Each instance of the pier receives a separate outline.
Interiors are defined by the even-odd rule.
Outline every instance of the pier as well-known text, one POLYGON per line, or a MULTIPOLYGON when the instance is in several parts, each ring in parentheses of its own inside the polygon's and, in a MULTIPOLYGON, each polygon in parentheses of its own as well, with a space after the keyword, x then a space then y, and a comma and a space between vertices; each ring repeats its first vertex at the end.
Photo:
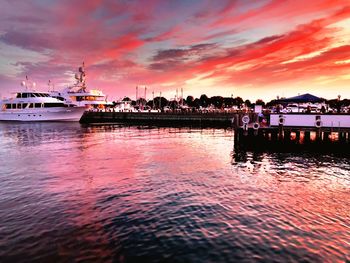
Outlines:
POLYGON ((346 114, 270 114, 267 116, 268 122, 265 124, 250 121, 248 117, 244 117, 236 123, 234 135, 235 146, 236 150, 247 150, 252 149, 282 151, 304 150, 304 149, 322 152, 348 152, 348 146, 350 143, 350 115, 346 114))
POLYGON ((333 149, 335 147, 339 150, 347 151, 347 147, 339 147, 339 145, 346 145, 350 144, 350 115, 346 114, 278 114, 280 113, 265 114, 263 118, 256 113, 246 113, 242 112, 230 113, 218 113, 212 112, 202 113, 196 112, 192 113, 186 112, 167 112, 85 112, 80 121, 83 124, 109 124, 118 123, 144 125, 185 126, 210 127, 221 127, 234 129, 234 135, 235 147, 239 147, 243 149, 253 148, 266 149, 298 149, 306 147, 309 149, 313 148, 320 151, 333 149))
MULTIPOLYGON (((80 121, 83 124, 91 124, 114 123, 142 124, 149 125, 174 125, 179 126, 183 125, 188 126, 210 126, 231 127, 236 126, 235 122, 247 114, 241 113, 223 113, 209 112, 205 113, 193 112, 112 112, 85 112, 80 121)), ((252 119, 256 118, 256 114, 252 113, 247 115, 252 119)))

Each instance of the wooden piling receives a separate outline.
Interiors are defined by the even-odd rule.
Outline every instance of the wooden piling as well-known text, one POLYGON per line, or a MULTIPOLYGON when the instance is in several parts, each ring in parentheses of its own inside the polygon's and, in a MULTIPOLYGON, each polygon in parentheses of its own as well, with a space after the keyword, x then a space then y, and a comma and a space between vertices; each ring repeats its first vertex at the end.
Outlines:
POLYGON ((295 139, 297 143, 300 143, 300 130, 297 130, 295 131, 296 135, 296 139, 295 139))
POLYGON ((304 143, 310 143, 311 140, 310 135, 310 131, 304 131, 304 143))

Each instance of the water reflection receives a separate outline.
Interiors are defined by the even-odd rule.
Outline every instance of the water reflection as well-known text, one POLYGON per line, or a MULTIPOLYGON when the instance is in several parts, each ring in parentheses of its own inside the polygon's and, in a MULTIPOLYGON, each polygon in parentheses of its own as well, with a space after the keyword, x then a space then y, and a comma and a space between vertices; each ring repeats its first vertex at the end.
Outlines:
POLYGON ((8 261, 67 261, 119 261, 123 262, 196 261, 234 262, 238 260, 287 261, 345 261, 350 247, 349 210, 350 206, 349 159, 338 156, 307 153, 280 153, 247 150, 239 152, 233 148, 233 131, 220 129, 131 127, 117 125, 84 127, 77 124, 2 124, 0 128, 1 169, 0 194, 0 257, 8 261))

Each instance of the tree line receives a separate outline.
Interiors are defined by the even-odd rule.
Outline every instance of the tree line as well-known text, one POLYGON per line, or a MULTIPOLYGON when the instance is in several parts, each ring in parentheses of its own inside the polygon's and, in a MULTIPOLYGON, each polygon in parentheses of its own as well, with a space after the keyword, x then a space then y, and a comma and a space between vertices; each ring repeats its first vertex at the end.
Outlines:
MULTIPOLYGON (((197 109, 201 107, 205 108, 211 106, 219 109, 222 108, 231 108, 235 106, 239 108, 243 105, 248 107, 252 107, 256 105, 260 105, 268 107, 274 106, 278 104, 278 100, 272 100, 266 103, 261 99, 256 100, 254 103, 249 100, 244 100, 240 97, 229 97, 215 96, 209 97, 203 93, 199 98, 195 98, 192 96, 187 96, 185 100, 181 98, 178 100, 168 100, 164 97, 156 97, 150 100, 145 100, 144 98, 140 98, 136 100, 132 100, 128 97, 124 97, 121 101, 129 101, 134 106, 140 105, 147 106, 157 109, 167 106, 174 109, 179 107, 185 105, 192 108, 197 108, 197 109)), ((326 101, 332 107, 336 105, 346 106, 350 106, 350 100, 346 99, 342 100, 337 99, 336 99, 326 101)))

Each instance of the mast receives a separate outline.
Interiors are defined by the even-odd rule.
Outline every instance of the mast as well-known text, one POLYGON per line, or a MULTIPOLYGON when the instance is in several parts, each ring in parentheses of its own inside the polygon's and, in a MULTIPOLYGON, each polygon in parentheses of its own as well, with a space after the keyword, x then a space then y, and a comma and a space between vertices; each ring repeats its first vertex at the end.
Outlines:
POLYGON ((183 88, 181 88, 181 104, 183 107, 183 88))
POLYGON ((78 87, 78 92, 82 91, 85 92, 86 92, 86 78, 85 67, 85 63, 83 62, 81 67, 78 68, 78 73, 75 73, 75 79, 77 80, 76 84, 72 87, 70 88, 77 87, 78 87))
POLYGON ((136 105, 138 105, 138 101, 137 103, 138 97, 138 86, 136 86, 136 100, 135 98, 136 102, 136 105))
POLYGON ((162 92, 160 92, 159 106, 159 109, 161 109, 161 98, 162 92))

